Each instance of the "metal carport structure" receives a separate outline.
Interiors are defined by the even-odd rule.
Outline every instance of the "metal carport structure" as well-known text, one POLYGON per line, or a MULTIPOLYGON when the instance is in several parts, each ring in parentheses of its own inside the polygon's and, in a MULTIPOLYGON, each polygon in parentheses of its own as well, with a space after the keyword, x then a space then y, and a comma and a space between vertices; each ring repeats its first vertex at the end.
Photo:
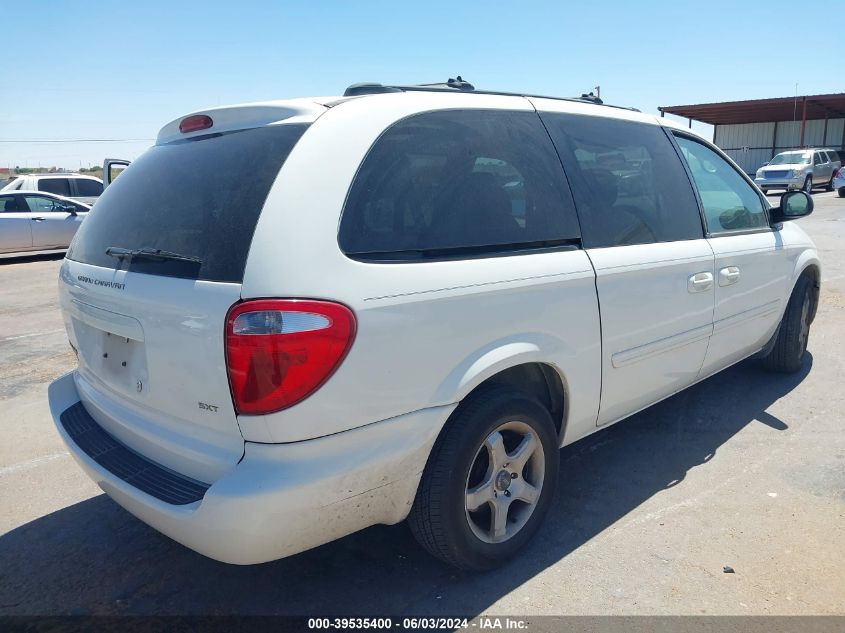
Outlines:
POLYGON ((733 158, 745 171, 752 173, 775 154, 783 150, 807 147, 826 147, 845 151, 845 93, 826 94, 702 104, 658 107, 662 115, 670 114, 705 123, 714 125, 713 141, 733 158))

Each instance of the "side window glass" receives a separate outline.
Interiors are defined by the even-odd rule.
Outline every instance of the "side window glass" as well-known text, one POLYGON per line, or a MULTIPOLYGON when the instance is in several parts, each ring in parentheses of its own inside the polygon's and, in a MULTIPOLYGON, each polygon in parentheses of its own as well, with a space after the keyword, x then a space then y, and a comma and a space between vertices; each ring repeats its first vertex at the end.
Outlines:
POLYGON ((824 161, 822 157, 821 152, 814 152, 813 157, 813 159, 814 165, 818 165, 823 163, 824 161))
POLYGON ((703 205, 706 221, 711 234, 768 227, 768 221, 762 201, 754 188, 726 161, 715 151, 699 142, 683 136, 677 136, 677 141, 690 168, 703 205))
POLYGON ((69 183, 68 179, 64 178, 43 178, 38 180, 38 190, 64 196, 69 196, 71 195, 69 183))
POLYGON ((471 249, 471 255, 548 246, 579 237, 577 219, 558 157, 538 116, 532 112, 470 110, 429 112, 403 119, 384 132, 367 154, 353 183, 340 221, 339 244, 346 254, 367 259, 413 259, 452 256, 456 249, 471 249))
POLYGON ((51 212, 55 210, 55 205, 53 199, 41 196, 25 196, 25 199, 30 211, 34 213, 47 212, 51 212))
POLYGON ((20 209, 18 205, 17 200, 15 196, 0 196, 0 212, 12 212, 27 211, 24 209, 20 209))
POLYGON ((77 195, 81 197, 99 197, 103 192, 103 184, 96 181, 83 178, 79 178, 74 180, 77 190, 77 195))
POLYGON ((691 185, 671 142, 659 126, 598 117, 555 113, 541 113, 561 157, 575 197, 585 246, 594 248, 686 240, 703 238, 700 211, 691 185))

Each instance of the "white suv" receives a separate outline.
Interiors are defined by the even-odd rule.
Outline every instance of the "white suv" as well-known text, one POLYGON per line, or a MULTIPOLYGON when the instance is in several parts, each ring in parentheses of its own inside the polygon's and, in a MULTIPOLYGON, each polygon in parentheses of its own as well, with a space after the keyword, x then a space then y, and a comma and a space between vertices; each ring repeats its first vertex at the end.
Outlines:
POLYGON ((761 355, 768 367, 789 372, 800 368, 818 299, 820 266, 814 244, 792 220, 813 210, 809 195, 791 191, 772 209, 752 182, 715 146, 656 117, 576 99, 557 99, 476 91, 452 84, 422 87, 358 86, 346 97, 282 101, 203 110, 164 126, 155 145, 108 187, 73 242, 61 270, 58 294, 79 368, 52 383, 48 396, 56 426, 79 464, 117 503, 173 539, 217 560, 250 565, 294 554, 375 524, 408 520, 419 541, 433 554, 456 566, 479 570, 501 563, 529 541, 555 498, 559 449, 750 356, 761 355))
POLYGON ((23 175, 13 178, 6 184, 0 190, 8 192, 26 190, 50 193, 83 202, 89 205, 93 204, 103 192, 103 182, 96 177, 70 173, 40 173, 23 175))

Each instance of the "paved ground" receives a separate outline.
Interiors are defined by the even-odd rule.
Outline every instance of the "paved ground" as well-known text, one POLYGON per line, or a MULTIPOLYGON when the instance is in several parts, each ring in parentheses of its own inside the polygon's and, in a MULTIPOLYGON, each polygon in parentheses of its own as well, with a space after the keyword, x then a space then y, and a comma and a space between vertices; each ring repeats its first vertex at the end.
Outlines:
POLYGON ((845 200, 819 192, 814 215, 801 221, 817 242, 825 263, 822 303, 810 339, 810 355, 802 372, 789 377, 763 373, 751 362, 733 368, 618 425, 563 450, 559 502, 531 549, 507 568, 483 575, 458 574, 426 556, 415 544, 406 526, 376 527, 290 559, 248 568, 221 565, 183 548, 130 516, 101 493, 69 459, 48 416, 46 384, 73 366, 56 305, 55 278, 61 260, 55 257, 0 262, 0 614, 396 614, 412 612, 420 614, 845 614, 845 389, 845 200), (723 565, 733 566, 735 574, 723 574, 723 565))

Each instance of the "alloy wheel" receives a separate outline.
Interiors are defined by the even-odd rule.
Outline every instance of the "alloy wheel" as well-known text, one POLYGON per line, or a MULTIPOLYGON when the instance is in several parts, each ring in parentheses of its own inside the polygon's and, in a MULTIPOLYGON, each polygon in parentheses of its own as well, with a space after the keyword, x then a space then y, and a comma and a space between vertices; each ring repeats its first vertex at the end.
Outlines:
POLYGON ((805 351, 808 343, 808 338, 810 325, 809 321, 810 307, 810 298, 808 293, 804 298, 802 305, 801 315, 800 320, 799 341, 800 348, 802 352, 805 351))
POLYGON ((469 471, 466 483, 465 504, 466 517, 473 532, 480 540, 489 543, 500 543, 513 537, 524 527, 536 507, 541 495, 545 474, 545 458, 542 444, 536 433, 529 425, 519 421, 509 421, 499 426, 487 436, 477 452, 469 471))

